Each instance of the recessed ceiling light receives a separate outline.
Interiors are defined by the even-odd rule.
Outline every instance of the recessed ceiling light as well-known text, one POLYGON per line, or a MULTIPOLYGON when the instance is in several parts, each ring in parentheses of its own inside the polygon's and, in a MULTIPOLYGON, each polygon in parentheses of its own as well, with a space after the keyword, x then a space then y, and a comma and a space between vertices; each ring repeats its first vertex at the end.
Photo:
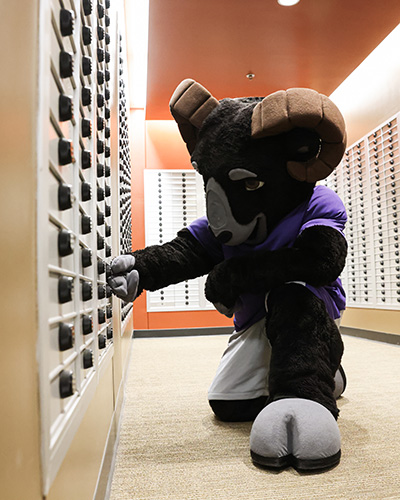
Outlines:
POLYGON ((277 0, 278 4, 284 6, 292 6, 297 4, 301 0, 277 0))

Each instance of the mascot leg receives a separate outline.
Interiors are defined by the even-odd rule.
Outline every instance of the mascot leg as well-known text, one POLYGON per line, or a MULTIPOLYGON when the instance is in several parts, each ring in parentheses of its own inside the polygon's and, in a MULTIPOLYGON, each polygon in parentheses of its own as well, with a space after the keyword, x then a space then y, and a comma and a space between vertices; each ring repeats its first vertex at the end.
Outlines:
POLYGON ((268 298, 267 334, 272 346, 269 377, 270 403, 263 409, 254 422, 250 440, 251 453, 254 463, 277 468, 285 467, 290 465, 300 470, 318 470, 336 465, 340 459, 340 435, 336 420, 339 414, 334 393, 335 385, 335 375, 338 370, 343 350, 343 344, 336 323, 329 317, 324 303, 303 285, 293 283, 284 285, 272 291, 268 298))
POLYGON ((229 340, 228 346, 222 357, 215 377, 208 392, 209 403, 215 414, 221 421, 253 421, 265 405, 268 398, 268 375, 271 352, 271 347, 265 331, 265 317, 263 319, 243 331, 233 333, 229 340))

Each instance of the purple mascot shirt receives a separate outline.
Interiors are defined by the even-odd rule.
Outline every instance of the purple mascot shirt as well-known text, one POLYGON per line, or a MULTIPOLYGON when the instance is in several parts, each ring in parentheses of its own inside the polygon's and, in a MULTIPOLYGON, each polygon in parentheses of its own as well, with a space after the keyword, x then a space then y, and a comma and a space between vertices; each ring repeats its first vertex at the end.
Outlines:
MULTIPOLYGON (((324 186, 316 186, 310 199, 299 206, 289 214, 273 229, 264 242, 255 246, 243 244, 236 246, 227 246, 218 242, 209 228, 206 217, 199 218, 188 226, 189 231, 202 245, 217 263, 229 258, 243 256, 256 251, 271 251, 279 249, 292 247, 299 234, 305 229, 317 225, 322 225, 331 227, 342 233, 347 219, 345 208, 340 198, 331 190, 324 186)), ((234 321, 236 332, 247 328, 261 319, 266 314, 265 305, 265 294, 255 294, 247 293, 240 296, 242 307, 235 315, 234 321)), ((345 293, 339 278, 329 285, 321 287, 314 287, 310 285, 306 285, 316 296, 323 300, 331 318, 336 319, 340 317, 340 312, 345 309, 345 293)))

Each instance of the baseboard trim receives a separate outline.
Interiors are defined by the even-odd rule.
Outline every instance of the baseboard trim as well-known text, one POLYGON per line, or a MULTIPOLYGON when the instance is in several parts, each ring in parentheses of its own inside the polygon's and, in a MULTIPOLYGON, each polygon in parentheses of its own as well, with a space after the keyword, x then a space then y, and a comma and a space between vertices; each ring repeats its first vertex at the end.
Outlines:
POLYGON ((133 330, 133 338, 147 338, 170 337, 193 336, 216 335, 221 335, 232 334, 234 327, 213 327, 193 328, 171 329, 160 329, 138 330, 133 330))
POLYGON ((341 326, 340 330, 342 334, 371 340, 388 343, 391 344, 400 345, 400 335, 382 332, 373 331, 361 329, 354 328, 341 326))
MULTIPOLYGON (((216 335, 228 335, 232 333, 234 327, 205 327, 201 328, 164 329, 134 330, 133 333, 133 338, 150 338, 173 337, 193 336, 216 335)), ((340 329, 342 334, 391 344, 400 345, 400 335, 354 328, 341 326, 340 329)))

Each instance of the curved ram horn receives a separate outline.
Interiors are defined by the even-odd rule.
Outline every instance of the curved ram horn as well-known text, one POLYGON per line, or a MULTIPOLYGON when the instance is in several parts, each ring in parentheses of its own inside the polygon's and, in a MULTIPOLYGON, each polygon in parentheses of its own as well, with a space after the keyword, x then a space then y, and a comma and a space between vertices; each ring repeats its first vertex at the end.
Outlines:
POLYGON ((289 174, 297 180, 313 183, 327 177, 341 161, 346 147, 346 136, 344 119, 337 107, 328 97, 313 90, 304 88, 293 88, 286 91, 278 91, 266 97, 254 107, 252 118, 252 137, 256 139, 285 132, 297 127, 313 129, 317 132, 321 140, 321 147, 317 157, 306 162, 288 161, 287 166, 289 174))
POLYGON ((171 113, 178 125, 182 137, 186 144, 190 154, 192 153, 195 147, 197 139, 197 131, 201 126, 204 120, 219 103, 203 86, 191 79, 186 79, 179 84, 171 98, 170 103, 170 109, 171 113))

